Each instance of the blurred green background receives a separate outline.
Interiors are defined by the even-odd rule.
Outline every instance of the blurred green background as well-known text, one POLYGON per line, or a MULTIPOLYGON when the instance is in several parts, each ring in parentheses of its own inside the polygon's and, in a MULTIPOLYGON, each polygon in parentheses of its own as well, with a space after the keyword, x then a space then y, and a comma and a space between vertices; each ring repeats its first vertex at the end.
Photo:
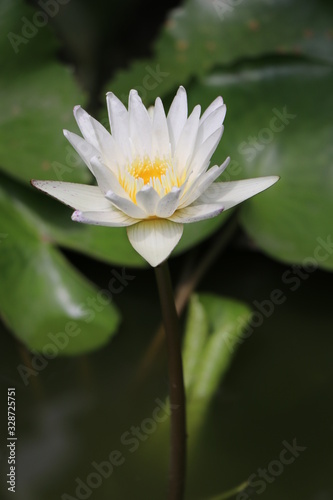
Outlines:
POLYGON ((164 350, 150 347, 161 320, 153 273, 128 243, 125 230, 79 225, 70 220, 71 210, 31 188, 31 178, 88 183, 94 179, 62 135, 62 128, 78 131, 71 109, 78 103, 102 122, 106 122, 105 92, 111 90, 125 102, 130 88, 136 88, 147 106, 159 95, 167 107, 180 84, 187 88, 190 109, 199 102, 204 109, 220 94, 228 105, 224 136, 211 162, 221 164, 229 154, 233 160, 221 179, 226 181, 268 175, 281 175, 278 185, 213 220, 188 225, 170 263, 174 285, 182 290, 194 277, 196 293, 181 318, 186 334, 184 357, 188 378, 189 436, 188 499, 210 500, 252 477, 251 484, 237 499, 333 500, 332 305, 333 233, 333 92, 333 6, 330 1, 270 0, 195 0, 166 2, 49 0, 42 1, 0 0, 0 105, 0 304, 2 343, 0 368, 2 421, 1 484, 3 498, 12 498, 7 490, 6 407, 7 387, 16 387, 17 413, 17 500, 47 500, 80 498, 149 500, 166 498, 168 454, 168 423, 152 419, 156 408, 162 417, 168 390, 164 350), (290 464, 282 464, 279 454, 295 441, 303 449, 290 464), (96 474, 98 464, 108 461, 113 450, 119 450, 114 466, 96 474))

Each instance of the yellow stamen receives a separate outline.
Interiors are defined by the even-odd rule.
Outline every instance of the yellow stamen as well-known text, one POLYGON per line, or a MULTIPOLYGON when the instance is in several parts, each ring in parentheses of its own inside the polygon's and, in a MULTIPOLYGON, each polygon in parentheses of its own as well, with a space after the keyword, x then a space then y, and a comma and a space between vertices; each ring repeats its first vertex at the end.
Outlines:
POLYGON ((151 185, 159 195, 164 195, 170 192, 173 186, 179 187, 185 181, 185 173, 180 180, 174 169, 171 159, 155 157, 153 160, 146 156, 142 158, 140 157, 135 158, 132 162, 125 167, 119 170, 119 181, 122 186, 129 195, 133 202, 136 203, 136 193, 145 185, 151 185))
POLYGON ((153 163, 149 157, 146 157, 142 159, 138 158, 132 162, 128 171, 133 177, 137 179, 141 178, 144 182, 144 184, 149 184, 151 178, 152 179, 157 178, 161 180, 161 178, 166 172, 169 167, 168 163, 165 160, 155 159, 153 163))

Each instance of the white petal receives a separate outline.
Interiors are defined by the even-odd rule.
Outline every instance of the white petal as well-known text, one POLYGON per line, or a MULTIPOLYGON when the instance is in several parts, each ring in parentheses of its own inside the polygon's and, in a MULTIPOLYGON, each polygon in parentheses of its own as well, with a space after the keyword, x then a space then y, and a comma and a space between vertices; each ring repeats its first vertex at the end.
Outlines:
POLYGON ((222 105, 209 114, 205 120, 200 119, 200 124, 198 132, 198 136, 197 140, 201 143, 205 141, 209 136, 222 126, 225 117, 226 111, 226 106, 222 105))
POLYGON ((222 106, 223 104, 223 98, 220 96, 218 96, 207 108, 203 114, 201 118, 201 123, 213 112, 218 108, 222 106))
POLYGON ((130 199, 129 196, 124 189, 120 184, 116 175, 105 165, 101 161, 98 157, 93 157, 91 160, 92 171, 97 181, 99 187, 104 194, 111 190, 120 196, 130 199))
POLYGON ((178 171, 181 175, 187 167, 188 163, 192 156, 197 135, 198 131, 201 108, 198 104, 189 117, 181 133, 174 155, 178 171))
POLYGON ((153 122, 152 129, 152 158, 156 157, 169 157, 171 153, 170 146, 170 142, 169 133, 166 116, 162 102, 160 98, 157 98, 155 102, 153 122))
POLYGON ((173 187, 170 192, 163 197, 159 202, 156 211, 156 216, 164 218, 168 218, 174 213, 177 208, 179 202, 179 198, 182 191, 181 188, 173 187))
POLYGON ((152 105, 148 107, 147 110, 149 116, 151 120, 152 121, 153 121, 154 115, 154 106, 152 105))
POLYGON ((196 177, 207 170, 210 160, 218 145, 222 136, 224 129, 222 125, 221 127, 208 137, 195 151, 193 155, 193 159, 189 167, 189 171, 193 172, 193 176, 196 177))
POLYGON ((183 232, 183 225, 166 220, 157 219, 155 220, 143 221, 127 229, 128 238, 134 248, 151 266, 155 267, 165 260, 168 257, 179 241, 183 232))
POLYGON ((66 130, 63 130, 64 135, 77 152, 79 155, 89 168, 91 171, 91 163, 90 165, 91 158, 101 153, 96 148, 80 136, 74 133, 70 132, 66 130))
POLYGON ((217 203, 221 202, 226 210, 259 193, 267 189, 279 180, 279 176, 269 176, 264 177, 227 182, 218 182, 210 186, 197 200, 198 203, 217 203))
POLYGON ((149 185, 145 185, 141 190, 137 192, 136 196, 136 200, 139 206, 145 211, 148 216, 152 216, 156 215, 156 207, 160 199, 158 194, 153 187, 149 185))
POLYGON ((201 204, 199 205, 191 205, 185 208, 176 211, 169 219, 175 222, 182 223, 190 223, 195 222, 206 219, 212 218, 220 214, 225 208, 220 204, 201 204))
POLYGON ((31 182, 33 186, 71 207, 81 211, 106 210, 112 207, 112 204, 104 196, 99 188, 100 187, 66 182, 37 180, 32 180, 31 182))
POLYGON ((131 90, 129 97, 129 125, 130 137, 137 155, 143 157, 147 155, 150 156, 151 150, 152 128, 152 123, 148 113, 139 96, 136 90, 131 90))
POLYGON ((129 216, 138 219, 145 219, 147 216, 144 210, 135 204, 132 200, 124 198, 118 195, 110 190, 106 193, 106 197, 120 210, 129 216))
POLYGON ((77 222, 94 225, 98 225, 112 227, 126 227, 137 223, 137 220, 129 217, 120 211, 113 209, 106 211, 90 211, 86 212, 76 211, 72 214, 72 220, 77 222))
POLYGON ((74 111, 74 115, 83 136, 93 147, 99 151, 104 161, 108 159, 112 160, 115 156, 114 142, 109 132, 96 120, 92 117, 84 110, 79 106, 75 106, 74 111))
POLYGON ((112 136, 113 136, 116 142, 120 147, 126 158, 130 157, 129 130, 129 121, 128 112, 125 106, 111 91, 106 94, 107 105, 109 118, 112 136))
POLYGON ((178 91, 171 105, 167 116, 167 120, 172 151, 174 152, 178 142, 180 135, 185 124, 187 119, 188 110, 187 105, 187 97, 185 89, 181 86, 178 91))
POLYGON ((189 188, 180 201, 179 208, 183 208, 193 203, 200 196, 222 173, 228 165, 230 161, 229 156, 225 161, 220 167, 214 166, 197 178, 189 188))

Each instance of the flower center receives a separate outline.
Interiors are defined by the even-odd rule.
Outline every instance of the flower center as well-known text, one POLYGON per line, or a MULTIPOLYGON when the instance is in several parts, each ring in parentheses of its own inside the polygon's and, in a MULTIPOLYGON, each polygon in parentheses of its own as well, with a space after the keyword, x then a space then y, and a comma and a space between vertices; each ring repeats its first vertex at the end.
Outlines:
POLYGON ((137 157, 130 163, 129 163, 118 171, 118 181, 128 194, 134 203, 136 203, 136 195, 145 185, 149 185, 153 187, 159 196, 163 196, 171 191, 174 186, 178 187, 185 181, 185 172, 180 178, 172 163, 172 159, 155 157, 156 158, 151 159, 147 156, 142 157, 137 157))
POLYGON ((139 158, 134 160, 131 164, 128 171, 136 179, 142 179, 145 185, 150 183, 150 180, 157 179, 161 180, 161 177, 166 174, 169 167, 168 163, 164 160, 158 159, 154 159, 153 163, 149 157, 144 157, 143 159, 139 158))

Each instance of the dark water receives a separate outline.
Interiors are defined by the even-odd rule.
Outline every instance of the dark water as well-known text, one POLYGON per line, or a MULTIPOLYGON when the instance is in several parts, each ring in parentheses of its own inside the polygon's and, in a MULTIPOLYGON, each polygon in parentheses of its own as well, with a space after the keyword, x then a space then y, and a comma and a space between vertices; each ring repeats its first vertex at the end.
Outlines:
MULTIPOLYGON (((258 323, 262 322, 240 346, 230 369, 213 401, 199 436, 189 436, 190 452, 187 491, 187 499, 205 499, 238 485, 251 476, 252 487, 237 496, 238 500, 257 499, 282 500, 333 500, 333 417, 332 384, 333 379, 332 274, 317 271, 297 280, 297 269, 276 263, 258 254, 233 250, 222 256, 205 277, 198 289, 244 300, 257 312, 264 311, 257 315, 258 323), (275 288, 280 290, 281 303, 272 310, 267 302, 275 288)), ((17 460, 16 494, 7 492, 4 478, 7 472, 7 449, 3 446, 1 455, 2 497, 20 500, 123 499, 166 499, 168 455, 168 422, 152 423, 154 412, 163 420, 167 383, 164 352, 158 355, 146 379, 140 383, 137 379, 137 367, 159 323, 159 311, 153 273, 149 270, 134 271, 136 277, 116 300, 123 315, 123 323, 117 336, 103 349, 84 357, 53 359, 25 385, 16 368, 26 362, 25 354, 8 332, 2 331, 1 365, 2 435, 6 435, 5 403, 8 387, 16 386, 17 430, 16 456, 17 460)), ((103 288, 107 266, 71 256, 78 266, 88 266, 89 276, 103 288)), ((180 257, 171 263, 174 280, 186 257, 180 257)), ((196 410, 192 408, 189 418, 194 420, 196 410)))

